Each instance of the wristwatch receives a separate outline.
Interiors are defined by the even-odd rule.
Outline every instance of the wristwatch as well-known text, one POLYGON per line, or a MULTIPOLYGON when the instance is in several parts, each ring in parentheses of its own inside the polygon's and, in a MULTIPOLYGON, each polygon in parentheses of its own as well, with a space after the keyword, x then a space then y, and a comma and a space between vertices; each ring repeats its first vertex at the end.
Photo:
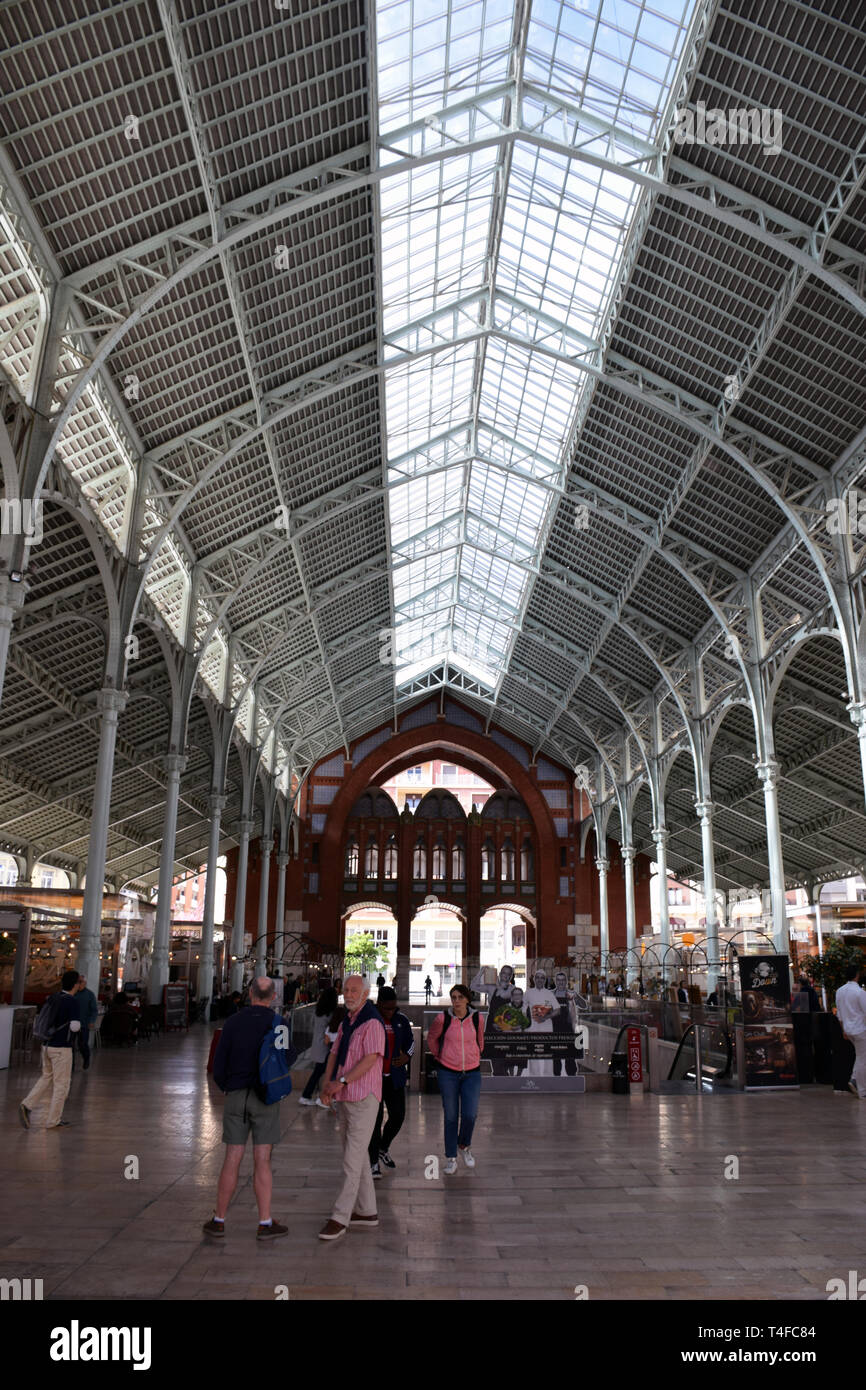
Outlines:
POLYGON ((345 1076, 341 1076, 338 1080, 339 1080, 339 1084, 347 1086, 349 1084, 345 1076))

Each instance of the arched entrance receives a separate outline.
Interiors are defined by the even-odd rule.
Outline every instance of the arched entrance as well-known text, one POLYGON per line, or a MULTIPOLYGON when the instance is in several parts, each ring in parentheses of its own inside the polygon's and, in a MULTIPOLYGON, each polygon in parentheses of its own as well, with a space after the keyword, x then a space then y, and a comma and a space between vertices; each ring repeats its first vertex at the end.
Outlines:
MULTIPOLYGON (((347 904, 347 871, 368 874, 367 836, 356 832, 359 802, 372 789, 380 789, 404 769, 430 759, 470 770, 494 790, 481 809, 451 815, 441 800, 431 816, 404 809, 395 819, 392 797, 378 805, 378 795, 371 797, 370 818, 383 821, 378 866, 385 863, 386 842, 392 836, 401 871, 389 889, 379 868, 380 891, 393 892, 398 926, 397 992, 407 997, 414 954, 409 939, 416 908, 429 896, 454 898, 465 918, 460 976, 470 982, 480 968, 480 921, 488 906, 506 894, 517 903, 529 893, 530 909, 549 938, 548 953, 563 953, 567 947, 567 926, 575 910, 566 893, 560 894, 561 842, 569 821, 555 827, 551 804, 530 769, 516 754, 482 733, 435 723, 389 735, 363 757, 349 763, 332 759, 326 765, 335 785, 321 789, 329 811, 314 815, 311 824, 321 835, 317 881, 319 901, 310 904, 311 930, 324 933, 328 921, 339 920, 347 904), (465 884, 458 894, 453 867, 458 838, 465 853, 465 884), (438 847, 448 869, 444 886, 433 882, 434 853, 438 847), (345 856, 350 833, 358 836, 350 860, 345 856), (487 878, 482 878, 482 850, 489 856, 487 878)), ((355 890, 360 898, 365 885, 356 880, 355 890)), ((566 801, 565 773, 559 772, 566 801)))
POLYGON ((537 924, 534 916, 523 904, 510 902, 499 902, 488 907, 481 919, 480 928, 481 960, 482 970, 493 971, 497 974, 502 966, 506 964, 513 966, 515 979, 525 983, 530 972, 529 966, 536 953, 537 924))
POLYGON ((464 981, 464 951, 466 932, 466 916, 460 906, 450 902, 439 901, 431 894, 415 908, 410 928, 409 999, 423 999, 425 995, 425 979, 429 976, 432 983, 432 1001, 447 997, 453 985, 464 981))
POLYGON ((376 980, 381 975, 390 984, 396 969, 397 941, 397 922, 390 904, 373 900, 352 904, 342 916, 342 943, 345 973, 360 973, 365 976, 375 998, 376 980))

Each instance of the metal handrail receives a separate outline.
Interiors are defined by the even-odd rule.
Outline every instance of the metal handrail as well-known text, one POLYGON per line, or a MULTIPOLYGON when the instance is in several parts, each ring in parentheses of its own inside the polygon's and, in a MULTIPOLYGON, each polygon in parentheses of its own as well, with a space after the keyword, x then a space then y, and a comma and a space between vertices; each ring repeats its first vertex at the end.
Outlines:
MULTIPOLYGON (((695 1034, 693 1045, 695 1049, 695 1066, 696 1074, 700 1075, 703 1069, 700 1056, 700 1042, 696 1029, 707 1025, 690 1022, 683 1034, 674 1057, 667 1079, 675 1080, 674 1073, 684 1047, 687 1043, 691 1033, 695 1034)), ((726 1049, 726 1063, 723 1070, 711 1072, 712 1079, 719 1080, 725 1079, 731 1075, 733 1059, 733 1044, 728 1027, 724 1025, 722 1031, 726 1049)))

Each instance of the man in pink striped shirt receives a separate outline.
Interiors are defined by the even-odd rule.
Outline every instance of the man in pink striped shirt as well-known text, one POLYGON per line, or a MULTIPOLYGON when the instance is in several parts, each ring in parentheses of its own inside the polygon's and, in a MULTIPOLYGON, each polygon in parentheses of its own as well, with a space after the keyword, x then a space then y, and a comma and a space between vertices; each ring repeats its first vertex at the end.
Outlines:
POLYGON ((378 1225, 375 1190, 368 1157, 368 1149, 382 1096, 382 1069, 385 1046, 385 1030, 379 1013, 368 999, 369 991, 360 975, 349 975, 344 982, 343 995, 348 1012, 331 1050, 325 1073, 322 1097, 324 1104, 337 1101, 342 1120, 343 1160, 344 1180, 330 1219, 318 1234, 321 1240, 335 1240, 344 1235, 347 1228, 367 1229, 378 1225))

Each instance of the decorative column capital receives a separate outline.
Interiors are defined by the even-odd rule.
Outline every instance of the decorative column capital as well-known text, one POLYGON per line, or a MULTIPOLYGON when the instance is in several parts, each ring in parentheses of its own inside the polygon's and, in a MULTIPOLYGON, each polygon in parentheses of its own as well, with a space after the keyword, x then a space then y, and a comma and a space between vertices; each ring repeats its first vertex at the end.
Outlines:
POLYGON ((866 739, 866 702, 862 701, 853 700, 848 703, 846 707, 850 717, 857 730, 858 734, 861 739, 866 739))
POLYGON ((101 690, 97 697, 97 709, 102 713, 119 715, 125 708, 129 698, 129 692, 122 690, 118 690, 112 687, 108 687, 101 690))
POLYGON ((222 812, 227 802, 227 798, 225 794, 211 793, 209 797, 209 807, 212 818, 216 816, 222 812))
POLYGON ((778 787, 780 771, 778 762, 772 759, 768 759, 764 762, 757 763, 755 767, 756 774, 762 783, 764 791, 774 790, 778 787))
POLYGON ((609 871, 610 865, 609 859, 605 857, 597 857, 595 861, 596 867, 599 874, 605 874, 609 871))
POLYGON ((290 862, 290 855, 286 852, 281 852, 277 854, 276 861, 278 869, 285 870, 290 862))
POLYGON ((240 818, 237 823, 236 828, 241 837, 248 839, 254 829, 255 823, 254 819, 250 818, 240 818))
POLYGON ((261 842, 260 854, 263 859, 271 856, 273 852, 273 846, 272 841, 268 838, 264 838, 261 842))
POLYGON ((670 837, 670 833, 665 827, 658 827, 652 829, 651 835, 653 840, 656 845, 662 848, 666 846, 670 837))
POLYGON ((620 851, 623 862, 627 865, 633 865, 636 854, 636 848, 632 845, 622 845, 620 851))
POLYGON ((10 626, 15 617, 22 609, 30 586, 27 580, 23 578, 12 580, 7 572, 0 574, 0 625, 10 626))
POLYGON ((176 753, 171 753, 164 756, 163 761, 163 767, 170 779, 179 778, 182 773, 186 770, 188 760, 186 756, 176 753))

